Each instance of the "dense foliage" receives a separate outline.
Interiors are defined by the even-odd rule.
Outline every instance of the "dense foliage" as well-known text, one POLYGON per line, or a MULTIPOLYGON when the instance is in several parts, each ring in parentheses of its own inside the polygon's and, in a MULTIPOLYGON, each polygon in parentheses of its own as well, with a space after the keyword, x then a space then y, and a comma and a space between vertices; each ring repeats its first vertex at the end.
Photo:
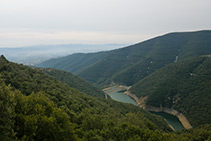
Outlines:
POLYGON ((63 57, 59 58, 52 59, 42 62, 43 63, 36 65, 39 67, 49 68, 53 68, 63 70, 65 70, 75 74, 79 73, 79 72, 84 70, 88 67, 94 64, 100 60, 101 60, 107 56, 107 55, 111 53, 111 51, 104 51, 106 52, 88 53, 77 53, 63 57))
POLYGON ((2 56, 0 59, 0 116, 0 136, 1 140, 88 140, 103 141, 112 140, 123 141, 129 140, 134 141, 145 140, 164 141, 173 140, 177 141, 186 140, 210 140, 211 132, 211 125, 207 125, 188 131, 182 131, 174 133, 169 133, 170 130, 162 119, 147 112, 137 107, 130 104, 125 104, 109 100, 96 99, 71 88, 64 84, 49 76, 44 74, 39 70, 9 62, 2 56))
POLYGON ((210 141, 211 139, 211 124, 206 124, 208 125, 201 126, 191 130, 185 131, 180 131, 176 132, 175 136, 176 135, 177 137, 176 138, 183 141, 184 139, 184 141, 188 140, 195 141, 210 141))
POLYGON ((81 123, 79 124, 71 122, 71 117, 72 116, 68 115, 67 109, 62 108, 58 108, 53 102, 42 93, 34 93, 28 96, 24 96, 20 91, 14 90, 10 87, 5 85, 1 79, 0 82, 0 108, 1 112, 0 121, 0 127, 1 131, 0 134, 1 140, 65 140, 72 140, 70 141, 79 140, 93 140, 97 141, 108 140, 129 140, 134 141, 145 140, 164 141, 173 140, 177 141, 186 140, 210 140, 211 134, 211 125, 207 125, 188 131, 182 131, 174 133, 164 133, 154 129, 153 125, 149 121, 145 123, 137 118, 141 118, 135 114, 131 113, 126 114, 124 118, 116 124, 117 117, 113 117, 113 118, 107 121, 101 120, 99 115, 89 116, 89 111, 79 116, 79 118, 81 123))
POLYGON ((1 139, 10 140, 14 139, 21 140, 77 140, 81 139, 86 140, 130 140, 143 138, 144 139, 156 139, 161 140, 166 138, 163 131, 170 131, 170 129, 164 121, 164 120, 145 111, 133 105, 120 103, 110 100, 97 99, 80 92, 77 90, 73 89, 36 69, 9 62, 2 56, 0 59, 0 111, 1 111, 0 122, 1 134, 0 132, 1 139))
POLYGON ((168 65, 158 70, 147 77, 141 80, 132 87, 130 91, 135 94, 139 97, 144 96, 148 96, 147 104, 159 107, 162 105, 163 107, 167 107, 175 109, 185 114, 188 119, 192 125, 196 126, 209 123, 211 124, 211 91, 211 60, 210 56, 200 56, 198 57, 193 57, 178 61, 179 62, 168 65))
POLYGON ((15 139, 14 125, 15 123, 15 107, 16 103, 15 99, 14 94, 10 94, 13 93, 13 92, 9 90, 9 88, 5 86, 5 85, 1 80, 0 83, 0 136, 1 140, 4 140, 15 139))
POLYGON ((42 71, 43 72, 51 76, 64 83, 68 85, 69 87, 74 88, 82 92, 92 96, 101 98, 105 98, 104 93, 98 88, 94 86, 90 83, 80 78, 79 77, 68 72, 54 69, 41 69, 42 71))

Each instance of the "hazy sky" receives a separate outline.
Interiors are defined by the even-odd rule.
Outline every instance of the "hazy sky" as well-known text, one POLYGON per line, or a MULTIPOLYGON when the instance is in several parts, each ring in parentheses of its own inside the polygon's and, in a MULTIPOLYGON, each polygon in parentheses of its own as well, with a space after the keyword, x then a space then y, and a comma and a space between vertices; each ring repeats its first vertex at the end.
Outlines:
POLYGON ((175 31, 190 31, 206 29, 211 29, 211 0, 0 0, 0 47, 6 47, 32 45, 45 44, 65 44, 74 43, 93 44, 116 43, 136 43, 155 36, 175 31))

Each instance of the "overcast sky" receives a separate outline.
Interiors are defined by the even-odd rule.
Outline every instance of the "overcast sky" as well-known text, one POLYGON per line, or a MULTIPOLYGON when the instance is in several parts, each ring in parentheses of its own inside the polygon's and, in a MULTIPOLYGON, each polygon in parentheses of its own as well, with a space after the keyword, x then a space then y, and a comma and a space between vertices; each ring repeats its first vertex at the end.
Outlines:
POLYGON ((211 0, 0 0, 0 47, 10 47, 45 44, 69 44, 73 43, 92 44, 117 43, 126 43, 132 44, 160 35, 170 32, 181 31, 190 31, 211 29, 211 0))

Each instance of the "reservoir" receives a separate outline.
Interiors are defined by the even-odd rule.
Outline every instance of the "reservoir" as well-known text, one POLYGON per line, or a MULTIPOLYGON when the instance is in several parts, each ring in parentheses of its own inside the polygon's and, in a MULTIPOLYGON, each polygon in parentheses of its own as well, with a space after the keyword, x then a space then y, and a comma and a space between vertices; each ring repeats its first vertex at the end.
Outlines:
MULTIPOLYGON (((118 87, 115 87, 111 89, 105 91, 112 99, 120 102, 129 103, 137 106, 137 105, 136 101, 129 96, 124 94, 121 88, 121 90, 120 90, 116 88, 118 87)), ((162 116, 168 123, 169 124, 177 131, 177 130, 181 130, 185 128, 183 126, 177 117, 173 115, 163 112, 152 112, 150 113, 154 113, 154 114, 162 116)))
POLYGON ((163 112, 152 112, 150 113, 154 113, 154 114, 162 116, 165 120, 166 118, 166 120, 176 131, 184 129, 183 125, 181 123, 177 117, 173 115, 163 112))
POLYGON ((129 103, 135 105, 137 105, 135 101, 136 100, 133 100, 130 96, 126 95, 121 92, 115 92, 108 95, 112 98, 112 99, 120 102, 129 103))

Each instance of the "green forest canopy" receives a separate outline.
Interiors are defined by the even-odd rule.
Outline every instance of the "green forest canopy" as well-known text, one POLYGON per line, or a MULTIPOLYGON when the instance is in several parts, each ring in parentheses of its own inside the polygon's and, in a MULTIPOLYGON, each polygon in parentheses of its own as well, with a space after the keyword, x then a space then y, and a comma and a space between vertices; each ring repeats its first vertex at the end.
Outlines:
POLYGON ((175 109, 184 114, 188 119, 192 125, 197 126, 209 123, 211 125, 211 103, 210 105, 211 97, 211 59, 209 55, 205 56, 201 56, 193 57, 181 60, 175 63, 170 64, 158 70, 136 83, 130 90, 131 92, 135 94, 139 97, 147 96, 148 98, 146 104, 158 107, 162 106, 175 109))
POLYGON ((110 100, 102 100, 91 97, 73 89, 36 69, 35 69, 9 62, 2 56, 0 59, 0 106, 1 113, 0 118, 0 137, 4 140, 86 140, 164 140, 179 140, 184 139, 188 140, 199 139, 210 139, 211 132, 210 131, 211 126, 207 125, 193 130, 173 133, 169 133, 170 130, 163 120, 133 105, 120 103, 110 100))

